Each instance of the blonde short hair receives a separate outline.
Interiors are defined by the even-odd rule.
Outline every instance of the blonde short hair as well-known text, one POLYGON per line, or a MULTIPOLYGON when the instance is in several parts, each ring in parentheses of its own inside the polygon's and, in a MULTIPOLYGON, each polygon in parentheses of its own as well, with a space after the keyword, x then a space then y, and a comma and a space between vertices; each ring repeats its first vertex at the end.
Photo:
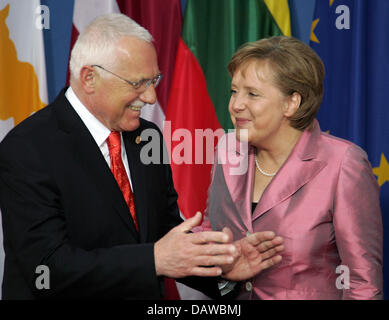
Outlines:
POLYGON ((311 127, 314 119, 319 109, 323 95, 324 66, 319 56, 309 46, 297 39, 291 37, 281 36, 262 39, 254 42, 246 43, 234 54, 228 66, 228 71, 232 77, 237 69, 248 62, 257 61, 265 61, 269 62, 273 73, 273 82, 286 97, 296 92, 301 95, 301 103, 298 109, 293 116, 289 119, 291 126, 301 131, 311 127))

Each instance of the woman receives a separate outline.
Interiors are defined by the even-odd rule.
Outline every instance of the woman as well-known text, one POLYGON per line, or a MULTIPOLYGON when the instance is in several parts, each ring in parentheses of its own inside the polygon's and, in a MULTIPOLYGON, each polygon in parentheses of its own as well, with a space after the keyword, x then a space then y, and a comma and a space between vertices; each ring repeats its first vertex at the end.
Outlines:
POLYGON ((246 44, 236 52, 228 67, 232 79, 229 111, 236 131, 227 135, 217 148, 217 160, 213 168, 207 209, 202 228, 220 230, 227 225, 232 231, 236 240, 250 233, 269 229, 284 238, 284 249, 282 263, 264 271, 239 287, 239 299, 382 299, 382 223, 379 202, 379 189, 365 152, 352 143, 322 132, 315 117, 322 99, 323 89, 324 66, 320 59, 310 47, 296 39, 285 37, 274 37, 246 44), (247 170, 236 175, 236 165, 226 160, 232 155, 239 155, 241 162, 247 162, 247 170), (238 146, 248 142, 245 150, 238 146))

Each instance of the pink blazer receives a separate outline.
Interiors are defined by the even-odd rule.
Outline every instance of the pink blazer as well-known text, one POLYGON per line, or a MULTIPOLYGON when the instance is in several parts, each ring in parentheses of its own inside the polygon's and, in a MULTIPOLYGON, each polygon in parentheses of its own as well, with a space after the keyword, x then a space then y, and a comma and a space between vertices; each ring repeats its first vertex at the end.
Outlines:
MULTIPOLYGON (((271 230, 284 238, 285 249, 282 262, 278 265, 266 270, 243 284, 238 299, 382 299, 382 253, 383 235, 381 213, 379 203, 379 188, 366 155, 364 151, 352 143, 321 132, 318 122, 315 120, 315 127, 311 132, 305 130, 288 159, 265 190, 253 214, 251 207, 255 168, 254 157, 254 148, 249 146, 246 152, 230 143, 227 147, 219 144, 216 152, 218 161, 213 168, 211 185, 209 189, 207 208, 202 226, 203 230, 209 229, 220 230, 225 226, 231 227, 235 239, 239 239, 252 232, 271 230), (224 157, 237 156, 247 164, 247 170, 241 174, 231 174, 236 166, 228 162, 222 164, 224 157)), ((224 137, 232 138, 236 145, 235 133, 230 133, 224 137)))

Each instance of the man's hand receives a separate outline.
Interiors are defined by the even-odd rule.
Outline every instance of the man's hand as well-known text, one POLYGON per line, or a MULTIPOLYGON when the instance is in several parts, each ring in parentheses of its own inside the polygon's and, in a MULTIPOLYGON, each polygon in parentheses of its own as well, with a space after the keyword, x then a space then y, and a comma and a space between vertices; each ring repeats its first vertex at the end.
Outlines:
MULTIPOLYGON (((155 266, 157 275, 162 275, 174 278, 179 278, 189 276, 219 276, 222 272, 220 265, 232 265, 236 256, 236 246, 230 243, 232 238, 229 233, 209 231, 194 233, 187 233, 194 227, 199 225, 201 221, 201 213, 197 212, 196 215, 174 228, 158 241, 154 245, 155 266)), ((244 247, 244 243, 242 243, 242 248, 244 247)))
MULTIPOLYGON (((269 231, 268 231, 254 233, 233 243, 237 249, 234 262, 226 265, 222 266, 223 272, 222 277, 232 281, 242 281, 251 278, 262 271, 280 262, 283 258, 278 254, 284 250, 283 239, 275 236, 274 232, 269 231)), ((223 232, 229 235, 230 242, 232 240, 232 233, 229 228, 224 228, 223 232)))

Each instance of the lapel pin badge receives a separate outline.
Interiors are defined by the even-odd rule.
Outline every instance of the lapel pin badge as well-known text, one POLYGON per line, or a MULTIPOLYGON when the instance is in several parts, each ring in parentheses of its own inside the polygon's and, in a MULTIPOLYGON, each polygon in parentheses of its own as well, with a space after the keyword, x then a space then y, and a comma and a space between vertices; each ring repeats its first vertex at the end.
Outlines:
POLYGON ((139 136, 137 136, 135 140, 136 144, 140 144, 141 140, 141 137, 139 136))

